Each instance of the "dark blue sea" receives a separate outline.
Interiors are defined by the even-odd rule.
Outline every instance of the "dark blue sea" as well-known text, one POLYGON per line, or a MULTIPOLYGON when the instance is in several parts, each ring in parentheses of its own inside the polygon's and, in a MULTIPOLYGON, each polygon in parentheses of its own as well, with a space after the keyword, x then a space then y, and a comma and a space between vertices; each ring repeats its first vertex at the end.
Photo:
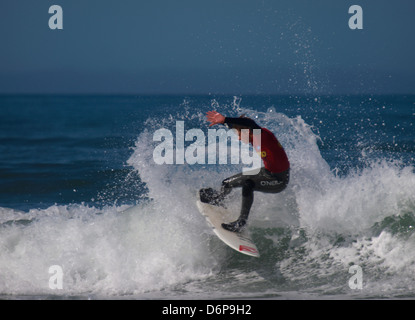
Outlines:
MULTIPOLYGON (((203 299, 339 299, 415 298, 415 95, 271 96, 182 96, 2 95, 0 99, 0 298, 48 298, 203 299), (251 212, 249 228, 261 255, 260 259, 245 256, 229 248, 216 238, 196 207, 196 190, 206 186, 219 187, 223 179, 241 171, 242 164, 156 164, 153 151, 161 142, 154 138, 154 132, 163 128, 175 133, 177 121, 183 121, 185 130, 200 129, 208 136, 205 112, 213 109, 230 116, 245 114, 273 132, 285 148, 291 163, 291 179, 288 188, 280 194, 256 194, 251 212), (57 279, 50 266, 59 266, 62 278, 57 279)), ((236 213, 240 204, 240 191, 234 191, 227 202, 236 213)), ((194 140, 184 142, 187 149, 194 140)))

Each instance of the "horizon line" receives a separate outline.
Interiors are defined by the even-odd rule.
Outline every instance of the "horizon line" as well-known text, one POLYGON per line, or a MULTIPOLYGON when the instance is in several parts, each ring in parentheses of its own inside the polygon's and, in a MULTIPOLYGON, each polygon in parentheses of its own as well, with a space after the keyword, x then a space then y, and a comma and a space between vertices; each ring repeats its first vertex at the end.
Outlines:
POLYGON ((385 93, 355 92, 321 93, 307 93, 301 92, 285 93, 252 93, 248 92, 244 93, 216 93, 212 92, 204 93, 170 93, 166 92, 156 93, 144 93, 124 92, 120 93, 114 92, 107 93, 103 92, 70 92, 72 93, 58 92, 54 93, 48 92, 0 92, 0 96, 300 96, 307 97, 314 96, 312 97, 337 96, 391 96, 395 95, 404 96, 413 96, 415 93, 401 93, 397 92, 385 93))

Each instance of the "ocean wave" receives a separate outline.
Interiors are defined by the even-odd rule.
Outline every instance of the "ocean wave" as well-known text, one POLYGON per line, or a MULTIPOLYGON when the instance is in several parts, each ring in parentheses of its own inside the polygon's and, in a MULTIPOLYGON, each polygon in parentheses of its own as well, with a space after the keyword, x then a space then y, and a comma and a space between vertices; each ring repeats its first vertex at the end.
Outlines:
MULTIPOLYGON (((132 169, 117 170, 120 184, 105 187, 98 195, 99 200, 112 199, 124 193, 140 196, 136 206, 109 204, 98 207, 87 204, 52 205, 43 209, 32 209, 26 212, 0 207, 0 295, 71 296, 93 297, 112 296, 143 298, 183 297, 222 298, 256 296, 277 297, 281 294, 297 292, 325 296, 342 295, 354 297, 381 297, 408 294, 412 289, 414 269, 415 175, 414 168, 396 160, 381 158, 365 158, 364 165, 350 168, 346 174, 340 175, 322 156, 320 146, 322 141, 316 129, 299 116, 291 117, 272 108, 260 112, 251 108, 241 108, 239 99, 223 106, 214 100, 189 110, 188 102, 184 101, 181 112, 166 112, 147 120, 133 147, 127 163, 132 169), (232 115, 244 113, 275 133, 287 151, 292 167, 290 184, 284 192, 275 195, 256 193, 249 223, 262 258, 253 260, 230 249, 214 236, 195 206, 195 192, 202 187, 219 187, 223 179, 240 171, 243 165, 194 165, 186 164, 158 165, 153 161, 154 131, 160 128, 174 129, 177 120, 185 121, 185 128, 207 128, 203 111, 211 107, 232 115), (63 271, 63 290, 53 290, 48 286, 51 275, 48 271, 51 265, 61 266, 63 271), (363 290, 354 290, 347 284, 352 275, 348 270, 354 265, 361 267, 363 274, 363 290), (125 185, 123 190, 116 190, 123 180, 125 185)), ((238 214, 241 194, 235 190, 227 201, 229 208, 238 214)), ((102 176, 115 176, 107 170, 102 176)))

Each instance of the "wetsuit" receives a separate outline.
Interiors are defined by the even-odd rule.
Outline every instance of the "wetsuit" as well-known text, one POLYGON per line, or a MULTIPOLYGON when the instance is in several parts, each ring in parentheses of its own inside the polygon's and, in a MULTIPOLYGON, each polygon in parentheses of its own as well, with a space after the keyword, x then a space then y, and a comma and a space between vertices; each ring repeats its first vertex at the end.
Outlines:
POLYGON ((261 129, 261 137, 260 141, 254 134, 252 143, 254 150, 259 153, 263 161, 264 165, 256 175, 245 175, 242 173, 232 176, 222 181, 221 191, 217 192, 210 188, 201 190, 200 195, 201 201, 220 205, 226 196, 230 193, 233 188, 242 187, 242 201, 241 212, 238 220, 229 224, 221 224, 226 229, 232 231, 239 231, 246 223, 254 198, 253 193, 256 191, 271 193, 278 193, 285 189, 289 181, 289 176, 290 164, 287 156, 283 148, 275 136, 268 129, 259 127, 252 119, 246 118, 233 118, 225 117, 224 124, 231 128, 235 126, 252 130, 257 129, 261 129))

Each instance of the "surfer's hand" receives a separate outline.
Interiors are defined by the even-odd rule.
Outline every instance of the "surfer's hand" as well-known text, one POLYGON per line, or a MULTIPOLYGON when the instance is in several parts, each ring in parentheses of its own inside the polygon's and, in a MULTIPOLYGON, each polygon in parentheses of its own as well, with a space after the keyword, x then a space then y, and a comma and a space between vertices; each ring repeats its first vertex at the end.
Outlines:
POLYGON ((208 111, 206 114, 207 118, 207 122, 208 120, 211 124, 208 126, 212 126, 216 124, 223 124, 225 120, 225 117, 221 114, 216 111, 208 111))

